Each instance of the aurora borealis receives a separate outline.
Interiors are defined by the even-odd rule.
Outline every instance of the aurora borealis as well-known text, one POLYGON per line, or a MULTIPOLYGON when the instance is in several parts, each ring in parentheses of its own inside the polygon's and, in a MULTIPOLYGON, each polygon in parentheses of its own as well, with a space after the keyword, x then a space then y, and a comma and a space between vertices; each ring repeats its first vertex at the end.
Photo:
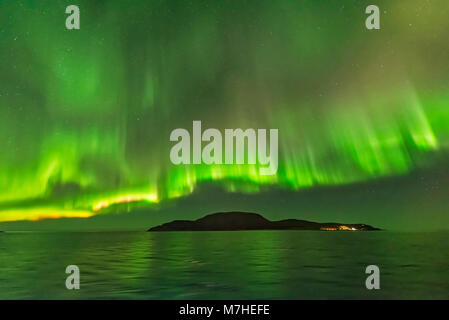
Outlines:
POLYGON ((211 183, 225 194, 232 193, 272 198, 275 206, 274 188, 294 194, 323 187, 338 188, 390 178, 408 178, 418 171, 446 167, 449 162, 449 9, 446 0, 407 0, 407 5, 398 1, 375 1, 381 9, 381 30, 367 30, 364 24, 367 1, 345 0, 331 4, 327 1, 284 0, 278 1, 166 1, 80 0, 81 30, 65 29, 65 7, 74 1, 0 1, 0 222, 65 217, 86 217, 141 208, 162 207, 174 199, 198 196, 210 207, 214 200, 207 196, 196 195, 200 185, 211 183), (279 166, 276 176, 260 175, 258 165, 197 165, 175 166, 169 161, 171 131, 176 128, 190 128, 193 120, 201 120, 205 126, 216 128, 279 128, 279 166))

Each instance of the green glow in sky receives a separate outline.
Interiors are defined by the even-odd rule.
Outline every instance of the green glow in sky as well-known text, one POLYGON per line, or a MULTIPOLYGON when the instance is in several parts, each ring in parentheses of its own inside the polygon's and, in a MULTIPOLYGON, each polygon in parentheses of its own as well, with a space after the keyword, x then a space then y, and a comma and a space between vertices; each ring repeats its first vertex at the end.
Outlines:
POLYGON ((149 206, 192 194, 201 182, 215 181, 227 192, 257 193, 275 187, 296 190, 330 185, 335 186, 393 176, 405 176, 417 169, 431 167, 449 148, 449 11, 446 0, 397 2, 380 0, 382 30, 368 32, 364 25, 366 1, 344 1, 334 4, 324 1, 193 1, 78 1, 81 12, 81 30, 65 30, 65 8, 71 1, 19 1, 0 1, 0 221, 57 217, 87 217, 107 210, 111 205, 123 203, 149 206), (191 128, 193 120, 201 120, 205 128, 279 128, 279 169, 275 176, 261 176, 256 165, 197 165, 175 166, 169 161, 170 131, 176 128, 191 128))

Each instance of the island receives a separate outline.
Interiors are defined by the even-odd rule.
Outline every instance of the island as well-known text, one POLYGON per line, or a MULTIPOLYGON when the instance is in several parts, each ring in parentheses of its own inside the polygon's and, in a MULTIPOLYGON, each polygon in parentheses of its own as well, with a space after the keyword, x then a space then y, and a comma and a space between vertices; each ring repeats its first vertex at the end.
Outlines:
POLYGON ((153 227, 147 231, 151 232, 178 231, 233 231, 256 230, 306 230, 329 231, 375 231, 380 229, 364 224, 360 224, 324 223, 313 222, 304 220, 290 219, 275 221, 271 221, 256 213, 244 212, 221 212, 207 215, 199 219, 193 221, 189 220, 177 220, 153 227))

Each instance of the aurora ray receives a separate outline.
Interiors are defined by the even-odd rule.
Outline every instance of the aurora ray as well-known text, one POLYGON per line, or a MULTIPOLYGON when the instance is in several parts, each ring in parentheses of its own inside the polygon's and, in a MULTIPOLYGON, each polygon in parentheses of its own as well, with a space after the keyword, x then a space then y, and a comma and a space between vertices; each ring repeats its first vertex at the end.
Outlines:
POLYGON ((331 4, 320 1, 267 1, 230 3, 221 1, 137 1, 132 4, 121 1, 80 1, 82 25, 80 30, 69 31, 64 28, 66 2, 43 1, 0 1, 1 40, 0 111, 0 222, 51 217, 86 217, 119 209, 158 205, 194 193, 201 183, 216 182, 225 192, 250 193, 270 192, 271 188, 299 191, 320 186, 340 186, 386 178, 407 176, 420 169, 431 168, 447 156, 449 147, 449 48, 445 40, 449 35, 449 12, 445 0, 433 0, 432 4, 411 0, 405 10, 400 3, 383 3, 382 28, 377 33, 364 29, 366 1, 349 1, 345 4, 331 4), (196 119, 213 128, 279 128, 279 166, 276 176, 260 176, 258 165, 197 165, 175 166, 170 163, 170 130, 188 126, 196 119))

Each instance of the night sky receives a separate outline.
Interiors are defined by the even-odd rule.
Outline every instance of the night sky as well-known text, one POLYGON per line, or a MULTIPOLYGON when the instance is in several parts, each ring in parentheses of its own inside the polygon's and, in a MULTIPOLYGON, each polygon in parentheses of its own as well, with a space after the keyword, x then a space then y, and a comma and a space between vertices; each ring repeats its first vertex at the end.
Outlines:
POLYGON ((386 229, 426 230, 447 229, 449 225, 449 7, 446 0, 368 1, 355 0, 329 1, 282 0, 234 1, 215 0, 199 1, 109 1, 0 0, 0 223, 2 230, 42 229, 145 229, 155 224, 176 219, 198 218, 206 213, 224 210, 256 211, 271 219, 293 218, 354 223, 370 223, 386 229), (177 128, 192 129, 192 120, 201 120, 204 128, 279 128, 279 168, 276 175, 261 176, 257 165, 173 165, 170 161, 170 132, 177 128), (65 7, 72 4, 80 5, 81 30, 66 30, 65 7), (381 30, 367 30, 365 8, 371 4, 379 5, 381 12, 381 30))

